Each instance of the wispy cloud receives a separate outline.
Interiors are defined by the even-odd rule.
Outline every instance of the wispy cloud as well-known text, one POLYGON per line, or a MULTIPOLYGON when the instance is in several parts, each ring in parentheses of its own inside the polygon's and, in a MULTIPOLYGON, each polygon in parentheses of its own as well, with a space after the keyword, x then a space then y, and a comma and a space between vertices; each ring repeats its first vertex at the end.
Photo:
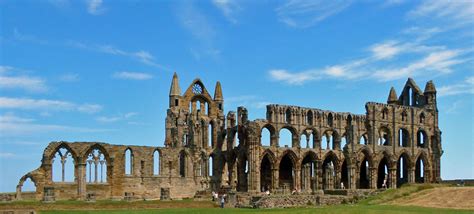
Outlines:
POLYGON ((196 60, 200 60, 204 56, 215 58, 219 56, 221 52, 218 48, 215 47, 214 41, 217 35, 216 31, 208 17, 195 5, 191 3, 186 4, 180 4, 180 6, 177 13, 177 17, 183 28, 187 31, 197 40, 196 45, 190 48, 190 53, 196 60))
POLYGON ((90 14, 95 15, 99 15, 105 12, 105 10, 102 6, 103 1, 101 0, 87 0, 87 10, 90 14))
POLYGON ((153 75, 147 73, 135 72, 128 72, 124 71, 122 72, 118 72, 114 73, 112 77, 115 78, 120 79, 137 80, 148 80, 153 78, 153 75))
POLYGON ((403 78, 410 76, 414 76, 423 75, 427 76, 443 74, 450 73, 452 72, 452 66, 460 64, 465 61, 458 58, 461 53, 461 50, 445 50, 431 53, 422 59, 409 64, 403 67, 387 70, 382 69, 377 71, 373 74, 373 77, 381 80, 386 81, 403 78))
POLYGON ((7 109, 33 110, 50 111, 77 111, 87 113, 94 113, 98 112, 102 110, 102 106, 95 104, 76 104, 71 102, 56 100, 39 99, 21 98, 4 97, 0 97, 0 108, 7 109))
POLYGON ((165 70, 169 71, 170 69, 166 66, 160 64, 156 62, 155 57, 149 52, 144 50, 132 51, 126 51, 116 47, 109 45, 98 45, 88 44, 76 41, 70 41, 65 44, 72 47, 83 49, 112 55, 129 57, 133 59, 137 60, 147 65, 159 68, 165 70))
POLYGON ((148 51, 144 50, 131 51, 127 51, 111 45, 97 44, 90 44, 78 41, 71 40, 59 41, 50 41, 37 37, 37 36, 20 33, 16 28, 14 31, 14 39, 20 41, 27 42, 44 45, 52 45, 63 46, 71 48, 81 49, 96 52, 119 56, 128 57, 135 60, 147 65, 168 71, 172 70, 166 66, 161 64, 156 61, 155 56, 148 51))
POLYGON ((21 71, 20 69, 9 66, 0 66, 0 89, 21 89, 30 92, 44 92, 48 90, 48 88, 44 79, 37 77, 27 75, 19 74, 21 71))
POLYGON ((304 28, 310 27, 330 17, 339 13, 351 5, 352 1, 333 1, 311 0, 289 0, 282 5, 275 9, 278 17, 280 21, 291 27, 304 28))
POLYGON ((474 76, 472 76, 467 78, 462 82, 450 85, 440 87, 437 89, 437 93, 439 97, 456 95, 463 94, 474 94, 474 76))
POLYGON ((241 9, 237 1, 233 0, 212 0, 213 4, 219 9, 226 18, 229 21, 233 23, 237 23, 237 19, 235 18, 235 14, 241 9))
POLYGON ((128 113, 122 114, 115 116, 109 116, 111 117, 103 116, 98 117, 95 119, 99 122, 106 123, 111 123, 120 121, 130 119, 139 114, 136 112, 130 112, 128 113))
POLYGON ((432 20, 437 19, 441 21, 447 21, 459 26, 474 23, 474 3, 471 1, 464 1, 424 1, 418 6, 414 9, 408 13, 408 17, 413 18, 428 18, 432 20))
POLYGON ((8 113, 0 116, 0 132, 2 137, 7 136, 22 136, 32 134, 46 133, 55 132, 99 132, 112 131, 108 129, 99 129, 83 127, 79 127, 63 125, 34 123, 36 120, 29 118, 24 118, 16 116, 12 113, 8 113))

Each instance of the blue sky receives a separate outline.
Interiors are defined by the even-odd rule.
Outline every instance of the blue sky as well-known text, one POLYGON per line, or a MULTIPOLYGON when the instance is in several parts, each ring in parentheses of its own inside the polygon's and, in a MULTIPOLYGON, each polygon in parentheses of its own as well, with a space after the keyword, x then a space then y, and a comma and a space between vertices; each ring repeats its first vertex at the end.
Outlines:
POLYGON ((446 2, 442 1, 329 1, 325 2, 296 0, 288 1, 245 1, 223 0, 203 1, 87 0, 0 1, 0 178, 0 191, 14 191, 19 178, 26 173, 39 167, 43 150, 50 141, 100 141, 115 144, 162 146, 164 139, 164 120, 168 103, 169 88, 173 72, 178 73, 183 91, 195 77, 200 77, 212 95, 217 80, 221 81, 225 100, 225 111, 235 110, 238 105, 247 106, 251 119, 265 118, 265 105, 271 103, 289 104, 363 114, 365 102, 385 102, 391 85, 400 93, 407 77, 413 77, 422 90, 427 80, 434 80, 438 91, 439 124, 443 133, 442 179, 474 178, 473 96, 474 4, 467 1, 446 2))

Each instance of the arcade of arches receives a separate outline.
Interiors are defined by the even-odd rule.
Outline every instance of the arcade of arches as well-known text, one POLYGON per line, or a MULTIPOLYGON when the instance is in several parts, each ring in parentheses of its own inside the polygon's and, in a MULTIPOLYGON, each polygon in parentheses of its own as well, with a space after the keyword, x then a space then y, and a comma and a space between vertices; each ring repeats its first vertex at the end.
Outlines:
POLYGON ((92 142, 51 142, 44 151, 41 167, 22 176, 17 187, 17 199, 32 198, 39 200, 77 199, 86 200, 90 197, 98 199, 125 199, 131 197, 146 199, 168 199, 192 197, 199 192, 224 190, 229 191, 255 193, 267 190, 276 194, 285 194, 295 190, 305 193, 311 193, 318 190, 396 188, 406 183, 425 182, 440 182, 441 132, 438 127, 436 97, 436 89, 431 81, 427 83, 424 92, 409 78, 399 97, 391 88, 386 104, 369 102, 365 105, 366 114, 342 113, 311 108, 273 104, 267 105, 266 119, 249 120, 247 108, 241 107, 224 115, 224 99, 221 86, 217 81, 213 97, 200 79, 195 79, 183 93, 180 88, 178 77, 175 73, 172 80, 169 96, 169 108, 166 113, 164 146, 131 146, 92 142), (35 190, 31 193, 25 193, 24 184, 32 181, 35 190))

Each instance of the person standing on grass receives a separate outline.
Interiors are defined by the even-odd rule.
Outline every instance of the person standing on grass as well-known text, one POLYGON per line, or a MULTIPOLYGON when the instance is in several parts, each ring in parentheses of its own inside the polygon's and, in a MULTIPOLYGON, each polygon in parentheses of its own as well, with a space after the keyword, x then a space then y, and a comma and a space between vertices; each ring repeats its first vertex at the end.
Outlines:
POLYGON ((222 195, 221 199, 220 203, 221 201, 221 208, 224 208, 225 199, 224 195, 222 195))

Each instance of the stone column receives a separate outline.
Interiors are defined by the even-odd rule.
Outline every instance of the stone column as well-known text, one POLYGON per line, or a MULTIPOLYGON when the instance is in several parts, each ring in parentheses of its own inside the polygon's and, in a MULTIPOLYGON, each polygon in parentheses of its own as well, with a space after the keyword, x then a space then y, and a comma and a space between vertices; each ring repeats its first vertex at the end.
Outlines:
POLYGON ((279 172, 277 167, 276 167, 272 169, 272 184, 273 184, 272 188, 273 188, 272 190, 274 191, 278 189, 279 189, 279 172))
POLYGON ((408 171, 408 183, 412 184, 415 183, 415 169, 414 167, 410 167, 407 171, 408 171))
POLYGON ((83 200, 86 199, 86 164, 81 161, 78 161, 78 164, 76 165, 78 173, 77 181, 78 185, 78 198, 79 200, 83 200))
POLYGON ((377 167, 369 167, 369 176, 370 188, 373 189, 377 189, 377 178, 378 180, 377 173, 377 167))
POLYGON ((388 179, 390 183, 389 184, 389 188, 397 188, 397 170, 395 166, 394 168, 390 168, 389 171, 389 179, 388 179))
POLYGON ((354 166, 350 166, 348 170, 349 170, 348 175, 348 180, 349 178, 348 184, 350 186, 346 188, 351 189, 356 189, 357 178, 356 167, 354 166))
POLYGON ((301 190, 301 170, 300 168, 296 168, 295 170, 294 168, 295 175, 293 185, 295 186, 293 187, 297 189, 297 190, 301 190))
POLYGON ((321 160, 317 160, 316 163, 316 186, 316 190, 320 190, 323 189, 322 182, 323 184, 323 175, 322 162, 321 160))
POLYGON ((61 156, 61 160, 62 172, 61 170, 62 174, 62 182, 65 182, 65 168, 66 156, 61 156))

